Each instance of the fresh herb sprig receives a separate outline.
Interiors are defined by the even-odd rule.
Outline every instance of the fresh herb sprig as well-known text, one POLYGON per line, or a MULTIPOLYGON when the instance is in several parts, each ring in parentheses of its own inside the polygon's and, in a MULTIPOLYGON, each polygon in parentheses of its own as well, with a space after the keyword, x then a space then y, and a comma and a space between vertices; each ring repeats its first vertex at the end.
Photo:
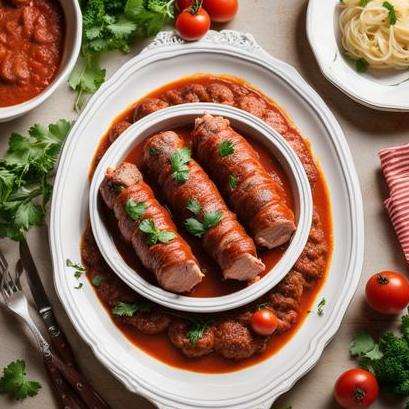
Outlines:
MULTIPOLYGON (((211 228, 219 224, 222 219, 222 212, 218 211, 212 212, 204 212, 203 217, 203 221, 201 222, 196 218, 191 217, 185 220, 185 226, 187 231, 195 237, 200 238, 211 228)), ((202 209, 199 202, 196 199, 192 198, 187 202, 186 208, 191 211, 194 215, 198 216, 202 209)))
POLYGON ((63 119, 46 127, 37 124, 30 128, 27 137, 17 133, 12 134, 9 140, 8 149, 4 158, 0 160, 0 237, 20 240, 31 227, 43 224, 47 205, 51 196, 52 186, 49 179, 57 161, 61 148, 71 126, 70 122, 63 119))
POLYGON ((77 279, 78 283, 76 287, 73 288, 76 289, 81 289, 83 286, 83 282, 80 281, 81 278, 86 271, 85 267, 80 264, 81 263, 76 263, 72 261, 69 259, 67 259, 66 262, 66 266, 74 269, 74 277, 77 279))
POLYGON ((221 157, 222 157, 228 156, 234 153, 234 146, 232 141, 228 140, 224 140, 220 143, 219 148, 219 153, 221 157))
POLYGON ((134 200, 130 198, 125 204, 125 210, 129 217, 133 220, 137 220, 143 216, 145 212, 148 207, 146 203, 144 202, 135 202, 134 200))
POLYGON ((139 225, 139 229, 146 234, 146 243, 151 246, 158 243, 167 244, 176 237, 176 234, 173 232, 161 230, 161 231, 157 229, 153 220, 151 219, 144 219, 139 225))
POLYGON ((194 321, 186 335, 192 345, 195 346, 197 343, 203 336, 209 324, 205 321, 194 321))
POLYGON ((229 186, 231 190, 235 190, 237 188, 238 184, 238 180, 237 176, 233 175, 229 175, 229 179, 228 180, 229 186))
POLYGON ((26 365, 24 360, 17 360, 10 363, 7 367, 3 369, 3 375, 0 381, 0 393, 9 395, 17 400, 20 400, 37 395, 39 390, 41 387, 40 383, 38 382, 27 379, 26 370, 26 365))
POLYGON ((172 154, 170 159, 171 163, 172 171, 172 176, 176 181, 179 185, 184 183, 188 180, 189 172, 188 164, 191 159, 191 152, 189 148, 183 147, 184 148, 179 148, 172 154))
POLYGON ((132 317, 138 312, 147 312, 145 313, 151 312, 152 308, 153 308, 152 304, 151 304, 147 302, 143 302, 128 304, 130 303, 119 302, 117 305, 112 308, 112 313, 115 315, 122 317, 132 317))
POLYGON ((131 45, 135 39, 155 35, 162 29, 163 25, 174 18, 174 0, 82 0, 80 3, 83 15, 83 40, 80 58, 69 79, 70 86, 76 93, 75 108, 78 112, 83 106, 87 95, 95 92, 105 80, 106 71, 100 66, 100 56, 108 51, 117 50, 128 53, 131 45))

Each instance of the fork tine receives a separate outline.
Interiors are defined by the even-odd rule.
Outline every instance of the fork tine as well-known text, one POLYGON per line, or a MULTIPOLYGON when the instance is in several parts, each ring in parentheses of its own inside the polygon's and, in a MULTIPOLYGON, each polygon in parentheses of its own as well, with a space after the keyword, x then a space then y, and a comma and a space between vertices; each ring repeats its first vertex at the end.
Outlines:
POLYGON ((8 263, 3 253, 0 250, 0 274, 2 275, 7 271, 8 267, 8 263))

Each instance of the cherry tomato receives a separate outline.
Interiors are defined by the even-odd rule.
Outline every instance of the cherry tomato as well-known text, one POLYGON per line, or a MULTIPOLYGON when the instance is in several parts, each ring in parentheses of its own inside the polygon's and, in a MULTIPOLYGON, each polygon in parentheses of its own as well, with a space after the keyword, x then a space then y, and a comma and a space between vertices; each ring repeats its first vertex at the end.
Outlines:
POLYGON ((194 0, 177 0, 176 3, 176 7, 177 11, 181 12, 186 9, 192 6, 194 2, 194 0))
POLYGON ((385 314, 399 314, 409 303, 409 280, 400 273, 389 271, 385 271, 374 275, 368 280, 366 287, 366 296, 368 304, 376 311, 385 314))
POLYGON ((346 409, 362 409, 371 406, 378 397, 379 387, 376 379, 372 373, 362 369, 352 369, 343 373, 336 382, 334 393, 335 398, 339 405, 346 409))
POLYGON ((275 332, 278 326, 278 319, 276 315, 270 310, 266 308, 262 308, 254 313, 251 318, 250 322, 251 328, 252 326, 253 331, 260 335, 266 336, 271 335, 275 332))
POLYGON ((193 41, 198 40, 204 36, 208 31, 210 27, 210 18, 207 12, 201 7, 196 10, 193 8, 182 11, 179 15, 176 20, 176 29, 182 38, 188 41, 193 41))
POLYGON ((239 8, 238 4, 238 0, 203 0, 203 6, 209 14, 212 21, 215 22, 224 23, 232 20, 237 13, 239 8))

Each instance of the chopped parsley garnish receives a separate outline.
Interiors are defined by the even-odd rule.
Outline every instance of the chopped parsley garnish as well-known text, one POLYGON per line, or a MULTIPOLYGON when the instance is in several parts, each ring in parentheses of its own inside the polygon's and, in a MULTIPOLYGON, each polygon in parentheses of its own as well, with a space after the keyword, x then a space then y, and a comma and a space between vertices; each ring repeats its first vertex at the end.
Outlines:
POLYGON ((234 147, 232 141, 228 140, 225 140, 221 142, 219 146, 219 153, 221 157, 229 156, 230 155, 234 153, 234 147))
POLYGON ((202 338, 208 326, 208 322, 202 322, 197 321, 193 322, 191 327, 189 330, 186 335, 192 345, 195 346, 198 341, 202 338))
POLYGON ((324 308, 326 304, 326 299, 324 298, 322 298, 317 307, 317 312, 318 316, 323 316, 324 314, 324 308))
POLYGON ((112 313, 115 315, 123 317, 133 317, 135 313, 140 312, 150 312, 152 309, 152 304, 151 304, 147 302, 142 302, 135 304, 130 304, 122 302, 119 302, 116 306, 112 308, 112 313))
POLYGON ((189 199, 187 203, 186 208, 194 214, 197 215, 199 214, 201 210, 201 206, 199 202, 196 199, 192 198, 190 199, 189 199))
POLYGON ((3 159, 0 159, 0 237, 19 241, 31 227, 43 224, 48 204, 52 191, 52 186, 50 182, 50 177, 58 158, 63 143, 72 124, 65 120, 60 120, 46 127, 37 124, 30 128, 27 137, 13 132, 8 142, 8 149, 3 159))
POLYGON ((387 9, 388 9, 388 13, 390 22, 391 25, 395 25, 397 21, 397 18, 394 6, 388 1, 383 2, 383 6, 387 9))
POLYGON ((363 58, 361 58, 355 61, 356 69, 358 72, 362 73, 367 71, 369 67, 369 63, 363 58))
POLYGON ((230 186, 231 190, 235 190, 238 184, 238 178, 235 176, 234 175, 230 175, 229 178, 229 188, 230 186))
POLYGON ((66 266, 71 268, 75 269, 74 276, 78 281, 78 285, 73 288, 76 289, 80 289, 83 287, 83 283, 81 282, 79 282, 79 280, 86 271, 85 266, 84 268, 81 264, 73 262, 69 259, 67 259, 66 262, 66 266))
POLYGON ((194 218, 188 218, 185 222, 185 226, 188 232, 194 236, 200 238, 211 228, 219 224, 222 219, 222 212, 218 211, 213 212, 208 212, 204 213, 203 222, 201 222, 194 218))
POLYGON ((159 149, 158 149, 154 147, 150 147, 149 150, 150 157, 151 156, 156 156, 160 153, 159 149))
POLYGON ((132 199, 128 199, 125 205, 125 210, 129 217, 133 220, 137 220, 144 215, 145 212, 148 207, 146 203, 144 202, 136 202, 132 199))
POLYGON ((366 5, 372 0, 360 0, 360 6, 362 7, 366 7, 366 5))
POLYGON ((95 287, 99 287, 102 283, 104 281, 104 277, 100 275, 96 275, 92 278, 91 282, 95 287))
POLYGON ((177 149, 171 156, 172 177, 176 180, 177 184, 183 184, 188 180, 189 172, 188 164, 191 159, 191 152, 189 148, 185 147, 177 149))
POLYGON ((145 242, 149 245, 154 245, 160 243, 166 244, 175 238, 176 234, 173 232, 165 231, 161 231, 157 230, 155 225, 152 219, 144 219, 139 225, 139 229, 147 235, 145 242))
POLYGON ((26 365, 24 360, 17 360, 10 363, 7 367, 3 369, 3 375, 0 381, 0 393, 9 395, 17 400, 20 400, 37 395, 39 390, 41 387, 40 383, 27 379, 26 372, 26 365))
POLYGON ((118 185, 113 185, 113 188, 115 192, 120 193, 125 189, 124 186, 118 185))

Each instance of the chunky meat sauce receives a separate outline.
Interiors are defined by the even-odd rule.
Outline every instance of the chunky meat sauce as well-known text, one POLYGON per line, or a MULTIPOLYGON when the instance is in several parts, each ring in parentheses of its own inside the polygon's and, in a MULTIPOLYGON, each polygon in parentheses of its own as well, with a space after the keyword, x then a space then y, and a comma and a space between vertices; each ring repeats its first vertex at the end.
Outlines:
MULTIPOLYGON (((137 312, 131 317, 121 317, 111 314, 113 320, 131 340, 145 351, 168 364, 199 372, 216 373, 234 371, 259 362, 278 350, 293 335, 310 309, 325 275, 332 248, 329 204, 324 179, 315 164, 308 144, 287 117, 275 103, 243 82, 229 77, 195 76, 171 84, 154 92, 139 102, 113 124, 95 157, 96 163, 112 141, 133 122, 148 114, 171 105, 193 102, 212 102, 232 105, 253 113, 275 128, 291 144, 305 167, 313 191, 314 205, 313 223, 306 248, 290 272, 281 283, 256 302, 236 310, 204 317, 187 316, 152 305, 147 309, 137 312), (251 315, 260 304, 267 304, 279 317, 279 329, 273 337, 263 337, 255 334, 251 329, 249 323, 251 315), (192 343, 192 331, 197 330, 199 320, 201 329, 192 343)), ((107 266, 97 247, 89 225, 84 232, 82 246, 82 258, 90 279, 98 275, 101 283, 96 288, 99 297, 109 311, 120 302, 138 304, 147 302, 125 286, 107 266)))
POLYGON ((24 102, 34 97, 43 91, 54 80, 62 60, 65 30, 64 14, 57 0, 0 0, 0 107, 10 106, 24 102))

